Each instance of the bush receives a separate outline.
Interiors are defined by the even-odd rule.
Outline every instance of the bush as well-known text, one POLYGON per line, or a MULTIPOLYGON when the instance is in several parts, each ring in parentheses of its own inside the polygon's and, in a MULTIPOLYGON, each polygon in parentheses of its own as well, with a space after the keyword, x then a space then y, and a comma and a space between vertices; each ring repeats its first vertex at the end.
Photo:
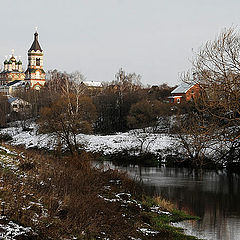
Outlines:
POLYGON ((12 136, 7 133, 0 133, 0 141, 3 142, 9 141, 12 140, 12 136))
MULTIPOLYGON (((115 239, 126 239, 129 233, 136 230, 132 221, 123 224, 124 220, 122 215, 126 209, 121 209, 121 203, 107 202, 103 198, 116 198, 116 193, 121 192, 137 194, 139 191, 135 183, 126 176, 126 174, 113 170, 105 170, 91 167, 92 156, 84 151, 81 155, 74 156, 56 157, 31 151, 24 159, 22 159, 18 169, 27 173, 28 178, 22 182, 10 171, 0 171, 0 177, 4 177, 4 185, 7 190, 4 194, 3 199, 7 202, 6 213, 11 219, 27 226, 31 226, 41 237, 38 239, 47 239, 46 236, 54 239, 58 239, 74 235, 81 239, 95 239, 96 236, 101 236, 103 230, 106 236, 111 236, 115 239), (104 187, 109 186, 111 191, 104 187), (33 221, 37 215, 37 221, 33 221), (44 210, 47 214, 43 214, 44 210), (100 195, 105 197, 98 197, 100 195)), ((139 195, 141 197, 142 191, 139 195)))
POLYGON ((160 156, 158 156, 152 153, 143 153, 139 155, 131 155, 127 152, 129 151, 123 151, 121 152, 120 152, 109 155, 106 156, 106 159, 113 162, 117 165, 123 165, 134 164, 142 166, 159 166, 161 165, 161 161, 160 156))

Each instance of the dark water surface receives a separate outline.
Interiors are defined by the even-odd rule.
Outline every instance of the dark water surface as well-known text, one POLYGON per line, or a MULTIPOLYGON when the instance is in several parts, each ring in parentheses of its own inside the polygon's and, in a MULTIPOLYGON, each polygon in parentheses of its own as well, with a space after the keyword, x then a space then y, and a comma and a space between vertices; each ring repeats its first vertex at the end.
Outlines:
POLYGON ((240 177, 237 175, 232 175, 228 176, 225 172, 219 171, 220 172, 208 171, 203 172, 201 176, 191 173, 188 169, 176 168, 164 168, 142 167, 136 166, 118 167, 108 163, 111 168, 117 168, 127 171, 133 178, 141 179, 147 192, 151 194, 158 194, 175 203, 180 208, 186 209, 190 213, 201 217, 201 220, 197 221, 186 221, 176 225, 185 228, 187 233, 202 238, 212 240, 240 240, 240 177))

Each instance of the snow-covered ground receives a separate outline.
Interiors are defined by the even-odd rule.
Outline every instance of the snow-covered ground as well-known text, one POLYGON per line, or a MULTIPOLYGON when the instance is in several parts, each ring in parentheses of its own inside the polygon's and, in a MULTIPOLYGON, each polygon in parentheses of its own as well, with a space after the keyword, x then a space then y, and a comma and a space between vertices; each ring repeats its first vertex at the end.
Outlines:
POLYGON ((0 216, 0 229, 1 227, 0 234, 0 239, 9 240, 19 239, 19 237, 22 239, 24 239, 24 237, 28 238, 27 237, 29 233, 32 237, 34 234, 33 230, 29 227, 24 227, 17 224, 13 222, 8 220, 5 216, 0 216))
MULTIPOLYGON (((127 133, 119 133, 112 135, 107 135, 103 136, 99 135, 82 135, 84 134, 79 135, 80 142, 85 143, 85 149, 88 151, 97 152, 101 152, 105 154, 109 154, 119 152, 125 150, 132 151, 140 149, 141 141, 145 137, 137 136, 129 132, 127 133)), ((145 141, 143 145, 143 149, 144 151, 149 143, 148 149, 150 153, 157 153, 160 151, 165 149, 173 144, 173 139, 166 135, 161 134, 151 134, 145 141)))
MULTIPOLYGON (((136 134, 136 132, 130 132, 124 133, 119 133, 112 135, 94 135, 78 134, 78 143, 83 144, 86 151, 96 152, 100 152, 104 154, 107 154, 119 152, 123 150, 133 151, 140 148, 141 141, 144 141, 143 150, 147 149, 152 153, 156 153, 169 147, 173 145, 174 141, 171 137, 164 134, 151 134, 146 137, 144 134, 136 134)), ((51 134, 37 134, 37 130, 38 126, 35 124, 31 124, 32 131, 22 131, 22 127, 11 127, 0 130, 1 133, 6 133, 12 136, 13 139, 10 141, 11 145, 22 145, 28 148, 32 148, 47 149, 52 150, 57 146, 56 138, 51 134)))
MULTIPOLYGON (((132 153, 137 154, 141 148, 141 143, 143 151, 161 155, 163 158, 168 154, 176 152, 186 154, 184 149, 179 142, 179 139, 168 134, 147 134, 139 132, 135 130, 124 133, 118 133, 111 135, 95 135, 79 134, 77 137, 78 143, 81 144, 86 151, 103 153, 104 154, 110 154, 124 151, 124 150, 131 154, 132 153)), ((34 148, 52 150, 56 149, 57 145, 58 145, 55 134, 38 134, 38 126, 35 122, 30 127, 32 131, 22 131, 22 127, 11 127, 0 130, 0 133, 6 133, 13 137, 10 143, 12 145, 22 145, 26 148, 34 148)), ((207 143, 203 146, 200 153, 204 156, 217 158, 221 151, 222 151, 227 147, 226 143, 217 141, 211 143, 207 143)), ((194 146, 188 145, 192 148, 194 146)), ((191 151, 195 151, 193 148, 191 151)))
MULTIPOLYGON (((24 153, 18 153, 0 145, 0 164, 1 168, 13 172, 17 177, 16 184, 20 184, 23 188, 21 191, 22 196, 16 198, 15 193, 15 202, 19 199, 27 199, 27 196, 31 195, 32 196, 31 200, 25 200, 20 209, 28 216, 28 210, 37 209, 37 211, 32 216, 31 221, 37 224, 40 219, 48 217, 48 211, 44 206, 40 198, 38 199, 34 199, 34 195, 27 190, 27 194, 23 190, 28 179, 32 178, 31 174, 24 172, 19 166, 20 164, 19 157, 25 158, 24 153)), ((10 240, 25 239, 31 239, 39 235, 30 227, 25 227, 16 223, 4 215, 6 211, 5 210, 9 208, 10 204, 0 197, 1 216, 0 217, 0 239, 10 240)), ((134 200, 131 194, 127 192, 111 192, 111 183, 117 184, 121 184, 121 179, 111 179, 108 185, 104 186, 104 190, 108 190, 97 195, 97 196, 107 202, 112 202, 119 203, 121 207, 126 208, 130 205, 140 209, 140 211, 144 211, 144 206, 138 201, 134 200)), ((46 149, 48 143, 52 142, 52 136, 44 135, 36 135, 36 131, 26 132, 13 128, 9 128, 1 132, 7 133, 12 135, 13 139, 11 143, 17 144, 21 143, 31 147, 36 146, 38 147, 37 142, 42 140, 42 146, 46 149)), ((152 228, 149 224, 145 223, 138 227, 137 232, 149 239, 153 236, 160 234, 159 231, 152 230, 152 228)), ((117 134, 112 136, 109 146, 114 146, 116 142, 124 142, 125 135, 129 137, 127 134, 117 134), (114 140, 114 136, 121 136, 120 139, 114 140)), ((162 211, 160 206, 152 206, 150 211, 159 215, 171 215, 171 212, 162 211)), ((88 142, 95 140, 94 135, 82 135, 78 138, 88 142)), ((98 140, 95 145, 100 147, 97 151, 101 150, 101 144, 102 139, 99 139, 99 136, 95 136, 98 140)), ((5 188, 5 183, 4 178, 0 178, 0 182, 3 186, 0 186, 1 190, 5 188)), ((123 213, 122 217, 127 219, 129 218, 128 214, 123 213)), ((141 238, 134 238, 129 235, 129 239, 141 240, 141 238)), ((99 237, 98 239, 111 239, 109 238, 99 237)), ((40 181, 39 184, 44 185, 44 181, 40 181)), ((39 178, 35 175, 34 182, 39 178)), ((77 239, 77 237, 73 237, 67 239, 77 239)), ((103 235, 106 233, 102 232, 100 233, 103 235)), ((155 139, 157 137, 151 136, 155 139)), ((105 139, 108 136, 104 136, 105 139)))

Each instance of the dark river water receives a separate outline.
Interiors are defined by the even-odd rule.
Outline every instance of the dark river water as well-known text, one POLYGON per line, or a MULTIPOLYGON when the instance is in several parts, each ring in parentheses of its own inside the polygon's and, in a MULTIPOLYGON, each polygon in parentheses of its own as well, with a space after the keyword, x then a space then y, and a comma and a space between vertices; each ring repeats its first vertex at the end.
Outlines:
POLYGON ((107 163, 112 168, 117 168, 128 172, 130 176, 142 180, 146 191, 151 194, 155 194, 160 195, 176 204, 180 208, 186 209, 189 213, 201 217, 201 220, 197 221, 187 221, 177 224, 185 229, 188 234, 196 236, 203 239, 216 240, 240 240, 240 177, 237 175, 228 176, 225 172, 204 171, 201 176, 191 173, 188 169, 176 168, 166 168, 144 167, 134 166, 120 167, 107 163))

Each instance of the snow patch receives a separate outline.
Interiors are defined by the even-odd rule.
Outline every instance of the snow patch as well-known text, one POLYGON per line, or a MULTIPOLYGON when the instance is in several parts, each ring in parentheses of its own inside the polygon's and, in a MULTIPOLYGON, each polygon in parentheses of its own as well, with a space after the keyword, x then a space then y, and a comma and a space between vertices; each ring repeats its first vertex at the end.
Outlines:
POLYGON ((13 240, 20 236, 27 234, 34 234, 33 230, 29 227, 24 227, 17 224, 11 221, 8 221, 5 216, 0 216, 0 235, 0 239, 9 240, 13 240), (2 223, 3 222, 5 223, 2 223))

